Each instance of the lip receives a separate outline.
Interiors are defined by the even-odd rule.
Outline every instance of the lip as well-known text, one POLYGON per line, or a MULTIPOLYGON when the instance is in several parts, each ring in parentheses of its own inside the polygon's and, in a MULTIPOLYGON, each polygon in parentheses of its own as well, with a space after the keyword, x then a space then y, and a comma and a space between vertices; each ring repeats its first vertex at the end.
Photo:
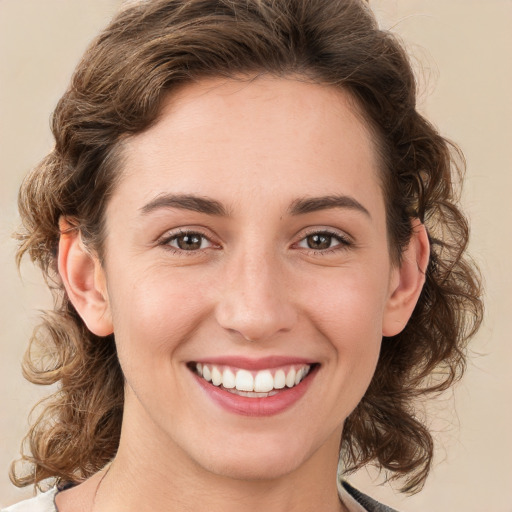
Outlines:
POLYGON ((241 366, 242 362, 240 358, 219 358, 204 360, 205 363, 230 365, 242 368, 255 370, 271 368, 288 364, 313 364, 311 371, 299 384, 291 388, 286 388, 271 396, 259 398, 241 396, 234 394, 212 384, 196 374, 191 372, 197 383, 208 398, 228 412, 243 416, 260 417, 272 416, 281 413, 290 408, 300 400, 308 390, 318 371, 319 365, 301 359, 279 358, 267 358, 256 360, 246 360, 245 365, 241 366), (248 361, 252 362, 253 366, 248 366, 248 361), (276 362, 269 365, 270 359, 276 362), (267 364, 261 366, 263 360, 267 364))

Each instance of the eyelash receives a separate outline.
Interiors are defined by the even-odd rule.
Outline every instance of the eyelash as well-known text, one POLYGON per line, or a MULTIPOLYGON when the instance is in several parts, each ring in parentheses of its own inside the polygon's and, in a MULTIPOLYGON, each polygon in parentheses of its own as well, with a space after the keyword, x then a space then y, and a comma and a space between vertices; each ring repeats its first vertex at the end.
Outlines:
MULTIPOLYGON (((215 244, 210 239, 207 235, 197 230, 180 230, 179 232, 166 235, 158 241, 158 245, 172 252, 181 256, 192 256, 211 248, 215 248, 215 244), (181 249, 177 247, 172 247, 171 242, 185 236, 197 236, 207 241, 212 245, 206 248, 200 248, 192 250, 181 249)), ((313 230, 304 234, 302 238, 293 245, 296 246, 302 242, 306 241, 307 238, 316 235, 322 235, 334 239, 339 243, 334 246, 324 249, 303 248, 310 254, 319 255, 325 255, 331 253, 345 250, 354 245, 352 241, 347 237, 337 232, 326 229, 320 230, 313 230)))
POLYGON ((317 229, 309 232, 306 232, 296 245, 304 241, 309 237, 316 235, 322 235, 336 240, 339 243, 333 247, 330 247, 326 249, 322 249, 304 248, 308 253, 316 255, 325 255, 336 252, 345 250, 349 248, 354 245, 352 241, 347 236, 335 231, 327 229, 317 229))
POLYGON ((203 241, 206 240, 213 246, 216 246, 210 239, 207 235, 198 230, 180 230, 176 233, 168 234, 162 238, 158 241, 158 245, 164 247, 165 249, 170 251, 181 256, 190 256, 197 255, 197 253, 206 250, 206 248, 200 248, 195 250, 191 250, 181 249, 177 247, 170 245, 172 241, 176 240, 181 237, 190 236, 196 236, 200 237, 203 241))

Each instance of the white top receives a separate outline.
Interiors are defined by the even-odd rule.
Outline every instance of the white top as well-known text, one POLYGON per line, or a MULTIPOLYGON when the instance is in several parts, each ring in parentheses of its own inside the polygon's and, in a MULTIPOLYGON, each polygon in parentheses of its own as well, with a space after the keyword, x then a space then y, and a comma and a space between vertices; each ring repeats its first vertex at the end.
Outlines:
POLYGON ((58 491, 57 487, 53 487, 52 489, 33 498, 21 502, 1 510, 0 512, 58 512, 55 503, 55 496, 58 491))
MULTIPOLYGON (((58 491, 56 486, 48 491, 28 500, 26 500, 1 510, 0 512, 58 512, 55 503, 55 497, 58 491)), ((344 505, 348 508, 350 512, 367 512, 367 510, 361 505, 341 486, 339 486, 340 497, 344 505)))

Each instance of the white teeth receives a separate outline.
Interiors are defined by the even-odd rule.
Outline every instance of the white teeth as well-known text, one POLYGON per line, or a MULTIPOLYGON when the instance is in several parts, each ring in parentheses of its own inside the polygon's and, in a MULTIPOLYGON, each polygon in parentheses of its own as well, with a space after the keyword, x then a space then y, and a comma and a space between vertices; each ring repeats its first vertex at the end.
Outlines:
POLYGON ((300 383, 308 374, 311 366, 307 365, 298 368, 291 366, 286 373, 284 369, 277 369, 273 375, 272 370, 261 370, 257 372, 252 372, 243 369, 239 369, 235 372, 229 368, 224 368, 200 363, 196 363, 196 372, 206 380, 216 386, 222 386, 226 389, 244 396, 270 396, 278 392, 272 390, 279 390, 286 387, 291 388, 300 383))
POLYGON ((235 385, 236 389, 240 391, 254 391, 254 379, 252 375, 249 371, 245 370, 238 370, 236 374, 235 385))
POLYGON ((271 391, 274 387, 274 378, 269 370, 264 370, 266 371, 261 371, 257 373, 254 383, 254 391, 259 392, 266 392, 271 391))
POLYGON ((219 370, 216 366, 213 366, 211 374, 212 378, 212 382, 215 386, 219 386, 223 381, 223 376, 219 370))
POLYGON ((248 397, 253 398, 260 398, 264 397, 273 396, 278 393, 278 391, 264 392, 266 393, 250 392, 241 391, 230 389, 232 390, 226 390, 233 394, 240 396, 248 397))
POLYGON ((210 381, 212 380, 210 368, 208 366, 204 365, 202 374, 204 379, 208 381, 210 381))
POLYGON ((222 375, 222 384, 224 388, 230 389, 235 388, 236 383, 235 378, 235 374, 229 369, 225 369, 222 375))
POLYGON ((295 380, 296 372, 294 368, 291 368, 286 377, 286 381, 285 379, 286 386, 290 388, 294 386, 295 384, 295 380))
POLYGON ((282 389, 285 387, 286 383, 286 376, 283 370, 279 369, 276 373, 274 377, 274 388, 277 389, 282 389))

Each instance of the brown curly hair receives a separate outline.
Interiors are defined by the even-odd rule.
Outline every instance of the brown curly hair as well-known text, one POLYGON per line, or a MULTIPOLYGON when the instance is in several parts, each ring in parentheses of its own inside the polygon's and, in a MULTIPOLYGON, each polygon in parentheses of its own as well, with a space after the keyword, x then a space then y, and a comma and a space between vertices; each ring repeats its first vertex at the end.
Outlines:
POLYGON ((340 453, 346 472, 373 462, 393 478, 404 477, 403 491, 419 491, 427 476, 433 458, 433 440, 425 424, 418 418, 414 406, 418 398, 446 389, 463 374, 467 341, 478 327, 482 316, 480 281, 477 270, 465 254, 468 238, 468 225, 458 206, 457 183, 461 177, 464 163, 461 153, 416 111, 416 83, 406 52, 395 36, 379 28, 367 4, 361 0, 149 0, 127 4, 88 48, 54 114, 53 131, 56 142, 53 150, 24 181, 18 199, 23 225, 19 233, 18 262, 26 252, 40 266, 54 294, 55 304, 34 334, 24 362, 24 375, 37 385, 59 383, 59 390, 47 400, 25 439, 27 446, 21 461, 29 462, 29 471, 18 471, 13 463, 11 478, 17 486, 36 484, 49 477, 69 481, 81 481, 96 472, 115 456, 119 441, 123 404, 123 376, 116 354, 114 335, 101 340, 89 332, 66 296, 56 268, 60 216, 73 219, 85 239, 102 257, 104 211, 123 164, 118 151, 123 137, 143 131, 156 121, 163 97, 176 87, 211 76, 235 77, 266 73, 276 76, 296 75, 345 90, 355 99, 374 135, 383 165, 382 177, 392 258, 397 262, 411 235, 411 219, 419 218, 428 230, 431 246, 425 286, 409 323, 401 333, 384 341, 375 375, 366 394, 346 422, 340 453))

